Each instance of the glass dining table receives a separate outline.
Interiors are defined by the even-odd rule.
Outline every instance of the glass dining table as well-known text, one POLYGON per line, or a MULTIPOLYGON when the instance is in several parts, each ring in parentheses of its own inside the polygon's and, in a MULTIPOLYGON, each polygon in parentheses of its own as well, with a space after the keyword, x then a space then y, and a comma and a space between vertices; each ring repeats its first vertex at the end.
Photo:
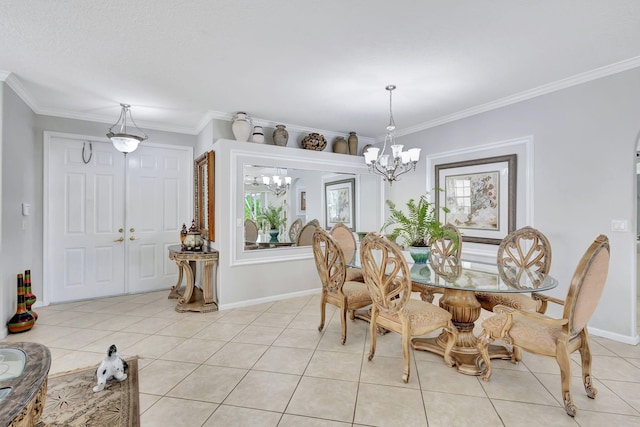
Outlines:
MULTIPOLYGON (((519 268, 486 262, 461 260, 432 261, 426 264, 410 264, 410 269, 413 292, 424 292, 424 287, 440 288, 443 293, 438 304, 452 314, 452 321, 458 331, 458 336, 451 354, 459 372, 470 375, 481 375, 484 369, 482 359, 476 346, 478 338, 473 331, 481 312, 481 306, 475 296, 475 292, 494 293, 530 293, 547 291, 556 287, 559 282, 551 276, 531 269, 519 268)), ((412 338, 412 345, 414 349, 432 352, 443 356, 447 339, 446 333, 442 332, 438 337, 426 338, 412 338)), ((501 345, 490 345, 489 352, 491 358, 511 359, 511 350, 501 345)), ((359 255, 348 264, 354 267, 360 267, 359 255)))

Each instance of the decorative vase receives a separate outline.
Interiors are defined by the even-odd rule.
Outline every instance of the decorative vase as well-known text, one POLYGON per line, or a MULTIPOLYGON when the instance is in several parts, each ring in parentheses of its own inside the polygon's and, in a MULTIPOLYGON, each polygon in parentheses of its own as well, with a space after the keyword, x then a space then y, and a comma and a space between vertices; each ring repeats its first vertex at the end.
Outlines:
POLYGON ((22 274, 17 274, 17 310, 15 315, 11 318, 7 324, 9 334, 10 333, 19 333, 27 331, 33 327, 35 320, 33 316, 26 310, 26 306, 24 296, 25 289, 22 274))
POLYGON ((285 125, 279 125, 281 124, 277 125, 276 124, 276 128, 273 133, 273 140, 275 145, 282 146, 286 146, 288 142, 288 139, 289 135, 285 125))
POLYGON ((31 309, 35 303, 37 299, 35 295, 32 291, 31 278, 30 270, 25 270, 24 280, 25 296, 24 294, 26 310, 34 317, 34 321, 37 321, 38 317, 37 313, 31 309))
POLYGON ((358 138, 356 134, 356 132, 349 132, 348 142, 349 152, 350 155, 357 155, 358 147, 358 138))
POLYGON ((302 147, 305 149, 313 150, 317 151, 321 151, 325 149, 327 142, 324 136, 320 134, 316 133, 311 133, 303 138, 301 142, 302 147))
POLYGON ((429 279, 431 275, 431 271, 427 264, 426 263, 422 264, 415 263, 415 264, 411 266, 410 273, 411 271, 411 277, 413 277, 423 279, 429 279))
POLYGON ((278 229, 271 229, 269 230, 270 238, 270 243, 277 242, 278 242, 278 237, 280 230, 278 229))
POLYGON ((369 148, 373 147, 373 145, 371 144, 367 144, 363 147, 362 151, 362 155, 363 155, 367 152, 369 148))
POLYGON ((236 140, 241 141, 248 141, 251 135, 252 131, 251 119, 245 112, 239 112, 234 116, 232 126, 232 131, 236 140))
POLYGON ((409 246, 409 252, 415 264, 425 264, 428 262, 430 255, 430 247, 424 246, 409 246))
MULTIPOLYGON (((182 240, 182 250, 197 251, 201 251, 204 244, 204 239, 201 234, 201 231, 197 228, 195 224, 195 220, 193 220, 192 225, 182 240)), ((181 238, 183 236, 181 232, 181 238)))
POLYGON ((252 136, 252 142, 257 143, 264 143, 264 135, 262 126, 254 126, 252 136))
POLYGON ((346 154, 347 152, 347 141, 341 136, 337 136, 333 144, 333 148, 332 148, 334 153, 346 154))

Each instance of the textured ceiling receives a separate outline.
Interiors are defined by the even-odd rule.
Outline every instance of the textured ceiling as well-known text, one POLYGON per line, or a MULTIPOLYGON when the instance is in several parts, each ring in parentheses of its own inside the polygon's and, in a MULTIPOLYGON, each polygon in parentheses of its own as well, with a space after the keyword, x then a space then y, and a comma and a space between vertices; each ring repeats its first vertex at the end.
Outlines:
POLYGON ((134 119, 141 126, 196 134, 213 117, 223 118, 242 110, 257 118, 304 128, 341 132, 356 131, 363 136, 376 137, 383 134, 388 118, 388 93, 383 88, 391 82, 399 87, 394 93, 394 115, 400 134, 616 71, 640 66, 640 0, 439 1, 325 0, 253 0, 137 0, 81 0, 41 1, 7 0, 0 2, 0 70, 3 77, 37 113, 113 123, 119 117, 119 102, 131 103, 134 119))

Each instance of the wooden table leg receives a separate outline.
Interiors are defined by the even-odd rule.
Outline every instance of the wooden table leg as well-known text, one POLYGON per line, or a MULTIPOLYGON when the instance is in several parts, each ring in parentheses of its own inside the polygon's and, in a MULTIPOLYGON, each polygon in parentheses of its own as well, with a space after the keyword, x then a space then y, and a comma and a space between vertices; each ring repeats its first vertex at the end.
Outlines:
POLYGON ((179 311, 177 307, 188 304, 191 302, 194 296, 195 278, 194 273, 192 270, 189 262, 184 260, 179 260, 178 262, 181 269, 183 269, 186 273, 186 283, 184 292, 178 299, 178 305, 175 310, 179 311))
MULTIPOLYGON (((458 337, 451 353, 452 357, 455 361, 459 372, 470 375, 481 375, 484 369, 482 359, 476 346, 477 338, 473 332, 475 321, 479 318, 481 307, 473 291, 446 288, 443 296, 439 301, 440 306, 452 314, 452 321, 458 331, 458 337)), ((435 338, 413 338, 412 343, 413 349, 429 351, 443 356, 448 334, 444 332, 435 338)), ((511 352, 503 346, 494 345, 489 348, 490 358, 496 358, 511 359, 511 352)))
POLYGON ((202 310, 204 312, 217 311, 218 309, 216 302, 215 304, 213 288, 214 276, 216 273, 214 268, 217 264, 217 260, 204 260, 204 266, 202 280, 203 299, 204 299, 202 310))
POLYGON ((179 312, 208 312, 217 311, 218 307, 215 301, 213 293, 214 271, 217 264, 217 260, 207 260, 203 261, 204 265, 202 276, 202 290, 195 285, 195 267, 191 267, 192 263, 195 264, 195 260, 188 263, 182 259, 180 262, 186 273, 187 281, 183 295, 178 298, 178 303, 175 310, 179 312))

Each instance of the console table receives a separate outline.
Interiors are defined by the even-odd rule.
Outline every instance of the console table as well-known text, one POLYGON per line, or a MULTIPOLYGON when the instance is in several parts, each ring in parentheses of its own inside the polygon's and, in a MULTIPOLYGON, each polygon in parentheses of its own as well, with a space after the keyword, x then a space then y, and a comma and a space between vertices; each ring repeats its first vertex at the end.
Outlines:
POLYGON ((39 420, 42 413, 46 397, 47 385, 47 377, 51 362, 50 352, 48 348, 40 344, 24 342, 1 342, 0 347, 0 419, 4 424, 14 427, 29 427, 35 425, 39 420))
POLYGON ((191 251, 182 249, 181 245, 173 245, 168 248, 169 252, 169 258, 175 261, 178 267, 178 278, 177 282, 171 289, 168 298, 177 298, 178 300, 175 310, 179 312, 195 311, 196 312, 210 312, 218 310, 214 293, 216 286, 217 266, 219 255, 217 250, 205 247, 199 251, 191 251), (202 283, 200 288, 195 285, 195 281, 197 262, 203 262, 202 283), (186 275, 186 283, 183 291, 181 293, 181 285, 184 275, 186 275))

